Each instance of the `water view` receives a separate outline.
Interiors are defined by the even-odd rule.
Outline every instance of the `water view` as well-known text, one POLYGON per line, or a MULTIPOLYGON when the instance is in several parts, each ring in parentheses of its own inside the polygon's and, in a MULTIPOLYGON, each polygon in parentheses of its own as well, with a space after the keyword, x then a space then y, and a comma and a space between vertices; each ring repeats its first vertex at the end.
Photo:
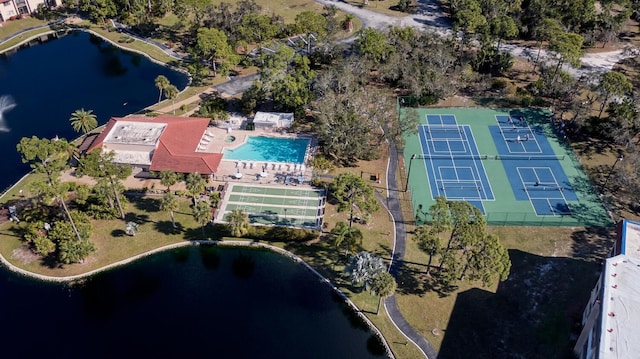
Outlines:
MULTIPOLYGON (((382 356, 378 342, 370 332, 331 290, 301 265, 270 252, 201 246, 178 249, 154 255, 74 284, 47 283, 20 276, 0 266, 0 320, 6 327, 3 343, 6 357, 115 358, 139 357, 294 358, 369 358, 382 356)), ((157 101, 158 92, 154 84, 155 77, 162 74, 181 89, 186 85, 186 77, 149 61, 141 56, 121 51, 86 33, 79 32, 0 57, 0 95, 4 112, 0 134, 3 175, 0 179, 0 189, 8 187, 30 170, 21 161, 15 147, 22 136, 56 137, 73 138, 77 136, 68 123, 69 115, 78 108, 93 109, 101 125, 113 116, 123 116, 137 111, 157 101)))
POLYGON ((29 171, 29 167, 21 162, 15 146, 21 138, 26 136, 75 138, 79 136, 68 123, 72 112, 80 108, 91 109, 97 115, 99 124, 104 124, 110 117, 130 115, 158 101, 158 91, 154 83, 155 78, 162 74, 181 90, 187 85, 188 80, 185 75, 152 62, 142 55, 120 50, 99 38, 84 32, 73 32, 66 36, 19 50, 10 54, 0 55, 0 107, 5 108, 0 125, 0 146, 3 174, 0 178, 0 191, 9 186, 29 171), (13 103, 13 108, 7 109, 13 103))
POLYGON ((97 275, 81 283, 73 285, 45 283, 20 277, 0 267, 0 319, 7 328, 3 338, 5 357, 112 358, 202 358, 375 358, 377 342, 368 330, 346 308, 331 290, 302 266, 280 255, 271 252, 206 246, 196 247, 191 246, 154 255, 120 268, 97 275))

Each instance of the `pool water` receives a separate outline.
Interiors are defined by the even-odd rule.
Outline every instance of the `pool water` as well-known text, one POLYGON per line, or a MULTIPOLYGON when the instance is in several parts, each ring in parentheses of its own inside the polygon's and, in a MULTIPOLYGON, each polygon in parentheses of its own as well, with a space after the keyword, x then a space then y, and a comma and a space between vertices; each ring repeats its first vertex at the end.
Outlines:
POLYGON ((293 163, 300 164, 304 163, 306 153, 309 143, 309 139, 277 138, 261 136, 249 136, 245 143, 234 149, 225 149, 223 157, 224 160, 238 160, 262 162, 272 162, 293 163))

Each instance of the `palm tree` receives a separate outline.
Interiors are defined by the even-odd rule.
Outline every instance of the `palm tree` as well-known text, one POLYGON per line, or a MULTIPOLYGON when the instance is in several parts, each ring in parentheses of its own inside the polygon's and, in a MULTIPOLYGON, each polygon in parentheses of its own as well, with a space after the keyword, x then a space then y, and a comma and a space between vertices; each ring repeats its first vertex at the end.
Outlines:
POLYGON ((248 233, 250 227, 247 215, 240 209, 233 209, 227 216, 227 226, 230 233, 233 237, 241 237, 248 233))
POLYGON ((85 135, 94 129, 98 126, 96 115, 94 114, 92 110, 86 110, 83 108, 77 110, 72 113, 70 118, 70 122, 73 128, 77 132, 81 132, 85 135))
POLYGON ((173 171, 169 170, 164 170, 159 172, 160 182, 162 185, 167 187, 167 192, 170 192, 170 187, 178 182, 180 178, 179 174, 173 171))
POLYGON ((174 211, 179 208, 178 207, 178 203, 177 199, 173 194, 169 193, 168 193, 163 196, 163 197, 160 204, 160 208, 161 210, 169 212, 171 219, 173 228, 176 228, 175 220, 174 215, 174 211))
POLYGON ((165 88, 165 96, 172 101, 173 116, 174 114, 175 116, 175 99, 177 96, 179 92, 176 86, 170 84, 166 87, 165 88))
POLYGON ((163 92, 167 86, 171 85, 170 84, 169 80, 163 75, 159 75, 155 80, 155 86, 159 89, 159 93, 158 104, 161 100, 163 92))
POLYGON ((206 185, 206 181, 199 173, 195 172, 196 173, 190 173, 188 174, 185 182, 187 190, 192 197, 194 206, 196 203, 196 195, 204 191, 206 185))
POLYGON ((130 221, 126 223, 126 227, 125 230, 126 234, 130 235, 131 236, 135 236, 135 235, 138 230, 138 226, 139 226, 136 222, 130 221))
POLYGON ((210 206, 208 202, 204 201, 199 201, 193 208, 193 214, 195 219, 201 226, 202 234, 204 238, 205 235, 204 228, 212 219, 212 215, 210 206))
POLYGON ((347 223, 341 221, 335 224, 337 225, 331 230, 331 233, 334 237, 334 245, 339 249, 343 242, 346 244, 345 253, 351 252, 352 254, 357 249, 357 245, 362 244, 363 236, 362 232, 358 228, 354 227, 350 227, 347 223))
POLYGON ((380 272, 372 279, 371 284, 371 291, 379 296, 379 299, 377 308, 376 315, 379 314, 380 306, 383 297, 387 297, 393 295, 397 287, 397 283, 394 277, 388 272, 384 271, 385 272, 380 272))

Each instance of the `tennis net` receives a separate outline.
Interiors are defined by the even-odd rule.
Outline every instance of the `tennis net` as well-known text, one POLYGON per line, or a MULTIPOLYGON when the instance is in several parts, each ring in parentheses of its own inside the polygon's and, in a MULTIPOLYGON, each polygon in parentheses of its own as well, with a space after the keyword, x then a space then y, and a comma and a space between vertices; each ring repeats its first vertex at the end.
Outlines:
POLYGON ((463 130, 458 126, 445 126, 447 125, 438 126, 428 125, 430 126, 425 126, 427 131, 427 132, 431 133, 432 132, 446 132, 459 133, 463 130))
POLYGON ((482 188, 480 186, 472 185, 451 184, 443 184, 440 188, 440 190, 450 190, 448 191, 455 190, 467 190, 480 191, 482 188))
POLYGON ((540 160, 564 160, 566 155, 496 155, 495 158, 497 160, 519 160, 523 161, 540 160))
POLYGON ((535 191, 561 191, 559 192, 564 191, 565 188, 561 186, 553 185, 555 186, 547 186, 539 185, 537 186, 528 186, 524 187, 524 190, 528 192, 535 191))
POLYGON ((462 155, 451 153, 453 154, 446 155, 424 154, 419 157, 422 159, 432 160, 445 159, 450 160, 471 159, 482 160, 493 159, 493 156, 481 155, 472 155, 468 154, 462 155))

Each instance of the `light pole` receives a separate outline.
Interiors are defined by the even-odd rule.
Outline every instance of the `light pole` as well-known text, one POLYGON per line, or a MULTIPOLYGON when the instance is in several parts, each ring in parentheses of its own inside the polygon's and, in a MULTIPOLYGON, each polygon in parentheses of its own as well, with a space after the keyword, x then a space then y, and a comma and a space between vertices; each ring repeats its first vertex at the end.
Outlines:
POLYGON ((616 159, 616 160, 612 166, 604 182, 601 187, 600 192, 601 196, 603 194, 609 179, 612 174, 617 163, 623 160, 623 156, 621 153, 616 159))
POLYGON ((284 212, 285 222, 287 222, 287 208, 284 208, 284 212))
POLYGON ((408 184, 410 176, 412 161, 415 159, 416 155, 417 154, 412 154, 412 156, 411 156, 408 169, 406 182, 404 192, 407 192, 408 188, 408 184))

